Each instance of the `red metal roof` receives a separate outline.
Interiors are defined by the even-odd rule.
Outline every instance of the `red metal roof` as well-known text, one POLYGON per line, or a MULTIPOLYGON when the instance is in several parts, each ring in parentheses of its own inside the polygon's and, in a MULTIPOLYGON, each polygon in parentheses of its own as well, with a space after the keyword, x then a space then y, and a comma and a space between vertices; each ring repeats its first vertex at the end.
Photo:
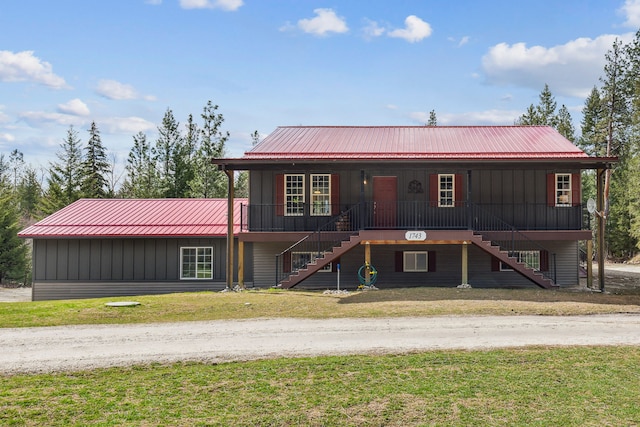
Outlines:
POLYGON ((545 126, 344 126, 329 127, 325 126, 299 126, 295 127, 279 127, 259 144, 244 155, 243 159, 267 160, 276 158, 281 159, 406 159, 523 159, 546 158, 555 159, 584 158, 588 157, 585 153, 551 127, 545 126))
MULTIPOLYGON (((24 238, 83 237, 198 237, 227 236, 227 199, 80 199, 20 232, 19 236, 24 238)), ((247 205, 247 199, 234 199, 234 234, 240 233, 240 203, 247 205)))

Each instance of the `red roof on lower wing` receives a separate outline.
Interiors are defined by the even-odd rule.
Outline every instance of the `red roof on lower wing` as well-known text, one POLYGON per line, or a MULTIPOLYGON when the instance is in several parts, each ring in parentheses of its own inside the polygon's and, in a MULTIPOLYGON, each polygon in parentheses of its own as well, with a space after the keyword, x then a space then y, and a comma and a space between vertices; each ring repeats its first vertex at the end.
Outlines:
MULTIPOLYGON (((80 199, 20 232, 19 236, 25 238, 82 237, 200 237, 227 236, 227 199, 80 199)), ((241 203, 247 205, 247 199, 234 199, 234 235, 240 232, 241 203)))

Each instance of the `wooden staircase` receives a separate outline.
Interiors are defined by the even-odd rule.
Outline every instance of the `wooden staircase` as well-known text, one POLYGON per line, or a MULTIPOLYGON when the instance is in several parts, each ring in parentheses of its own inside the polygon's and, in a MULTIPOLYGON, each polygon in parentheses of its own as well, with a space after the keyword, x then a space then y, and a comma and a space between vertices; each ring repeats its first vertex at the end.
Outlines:
POLYGON ((281 281, 277 286, 284 289, 290 289, 312 275, 328 264, 339 258, 342 255, 358 246, 362 240, 360 233, 350 236, 349 240, 342 240, 339 246, 335 246, 330 250, 325 252, 319 257, 309 263, 303 268, 291 273, 287 278, 281 281))
POLYGON ((516 257, 510 257, 508 251, 501 250, 499 246, 492 244, 492 242, 484 239, 482 235, 475 232, 471 232, 472 237, 471 238, 472 243, 509 266, 522 275, 529 279, 537 285, 545 289, 556 288, 557 286, 552 280, 544 276, 543 274, 521 262, 518 262, 516 257))

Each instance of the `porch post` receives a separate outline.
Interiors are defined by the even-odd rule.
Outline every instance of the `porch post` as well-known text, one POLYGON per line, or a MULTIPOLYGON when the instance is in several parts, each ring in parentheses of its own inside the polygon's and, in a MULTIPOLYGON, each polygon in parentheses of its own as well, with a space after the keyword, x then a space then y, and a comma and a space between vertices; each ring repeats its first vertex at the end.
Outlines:
POLYGON ((462 243, 462 277, 461 284, 464 285, 468 285, 468 244, 466 241, 462 243))
POLYGON ((238 242, 238 284, 239 288, 243 290, 245 289, 244 278, 244 241, 240 240, 238 242))
POLYGON ((586 264, 587 268, 587 288, 592 290, 593 286, 593 239, 589 239, 587 242, 587 260, 586 264))
POLYGON ((598 213, 597 216, 598 231, 597 235, 598 241, 598 268, 599 290, 604 293, 605 285, 604 265, 605 263, 605 220, 604 216, 605 202, 603 186, 603 177, 605 174, 605 169, 598 169, 596 174, 597 180, 597 206, 596 208, 598 213))
POLYGON ((369 287, 370 285, 370 276, 371 268, 370 270, 371 260, 371 250, 369 241, 365 241, 365 269, 364 273, 365 281, 365 286, 369 287))
POLYGON ((226 290, 232 290, 233 286, 234 272, 233 273, 234 261, 234 170, 224 170, 228 178, 228 193, 227 206, 228 210, 227 233, 227 256, 226 279, 226 290))

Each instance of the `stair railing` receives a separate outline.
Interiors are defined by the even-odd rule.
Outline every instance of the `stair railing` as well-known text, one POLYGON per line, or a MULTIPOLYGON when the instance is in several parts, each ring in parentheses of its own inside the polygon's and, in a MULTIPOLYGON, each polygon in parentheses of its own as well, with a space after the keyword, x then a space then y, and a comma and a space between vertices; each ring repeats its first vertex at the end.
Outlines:
POLYGON ((468 202, 471 223, 468 225, 475 233, 487 238, 487 233, 489 233, 491 244, 498 246, 501 251, 505 251, 510 258, 516 258, 516 254, 522 251, 540 251, 539 266, 531 265, 528 261, 526 256, 524 260, 516 260, 523 263, 528 267, 534 269, 544 277, 556 283, 557 272, 556 265, 556 253, 552 252, 537 242, 531 239, 522 232, 512 225, 506 222, 492 213, 475 204, 468 202), (543 251, 550 255, 551 259, 544 260, 542 255, 543 251), (542 265, 544 261, 548 262, 546 266, 542 265), (548 267, 546 270, 541 267, 548 267))
POLYGON ((276 286, 296 272, 307 267, 309 263, 323 257, 324 253, 329 251, 335 247, 340 245, 342 241, 349 240, 351 236, 356 235, 360 229, 360 205, 354 205, 349 209, 342 212, 338 215, 333 216, 317 229, 302 238, 275 256, 275 272, 276 286))

